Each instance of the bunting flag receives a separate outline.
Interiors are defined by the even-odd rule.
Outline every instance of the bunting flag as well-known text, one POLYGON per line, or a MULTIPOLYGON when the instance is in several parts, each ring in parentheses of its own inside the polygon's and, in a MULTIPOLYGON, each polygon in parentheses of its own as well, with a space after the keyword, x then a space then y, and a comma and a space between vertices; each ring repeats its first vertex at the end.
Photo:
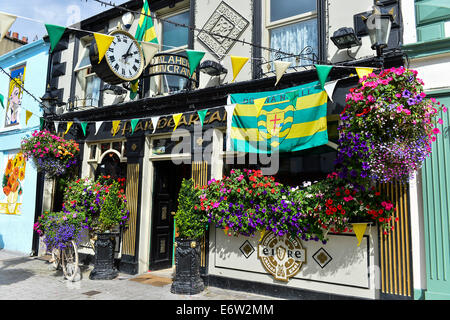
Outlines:
POLYGON ((199 118, 199 119, 201 123, 202 128, 203 126, 204 120, 208 111, 206 108, 205 110, 201 110, 197 111, 199 118))
POLYGON ((331 70, 333 66, 331 65, 319 65, 315 64, 314 66, 315 66, 322 89, 324 89, 324 85, 331 70))
POLYGON ((114 120, 116 121, 112 121, 112 130, 113 136, 115 136, 119 129, 119 126, 121 121, 119 120, 114 120))
POLYGON ((297 99, 299 96, 299 91, 297 90, 293 90, 295 91, 290 91, 286 93, 286 95, 292 106, 296 106, 297 100, 297 99))
POLYGON ((47 30, 50 41, 50 52, 54 52, 53 51, 61 39, 66 29, 66 28, 61 26, 49 24, 45 24, 45 27, 47 30))
POLYGON ((205 54, 205 52, 192 50, 186 50, 186 54, 188 58, 189 63, 190 75, 192 78, 193 73, 203 58, 205 54))
POLYGON ((41 117, 40 120, 40 130, 44 130, 43 129, 45 123, 45 119, 41 117))
POLYGON ((144 56, 145 60, 145 64, 144 68, 146 68, 153 58, 156 53, 158 52, 159 48, 159 44, 151 42, 140 42, 141 46, 144 56))
POLYGON ((248 57, 231 56, 231 61, 233 72, 233 77, 232 82, 234 82, 237 76, 245 64, 249 59, 248 57))
POLYGON ((98 131, 101 126, 103 122, 104 121, 99 121, 95 122, 95 135, 97 135, 98 131))
POLYGON ((173 131, 175 131, 179 123, 182 116, 182 113, 176 113, 178 114, 173 114, 172 116, 174 121, 174 125, 175 123, 173 131))
POLYGON ((67 124, 66 130, 64 134, 65 136, 67 134, 71 127, 73 123, 73 121, 68 121, 67 124))
POLYGON ((56 133, 58 133, 58 132, 60 121, 54 121, 55 129, 56 133))
POLYGON ((259 242, 261 242, 266 232, 266 230, 261 230, 261 234, 260 237, 259 242))
POLYGON ((27 110, 26 111, 26 126, 30 118, 33 114, 31 111, 27 110))
POLYGON ((99 59, 98 57, 98 63, 100 63, 115 37, 113 36, 108 35, 100 33, 94 33, 94 37, 97 45, 99 59))
MULTIPOLYGON (((143 52, 145 47, 149 51, 151 47, 142 44, 148 42, 158 44, 158 41, 153 23, 151 16, 151 12, 147 0, 144 1, 135 35, 135 39, 141 42, 141 45, 143 52)), ((139 86, 139 80, 135 80, 130 82, 130 99, 134 100, 137 95, 138 90, 139 86)), ((152 60, 146 56, 146 65, 152 60)), ((151 52, 147 52, 147 55, 151 56, 151 52)), ((144 52, 144 56, 146 53, 144 52)))
POLYGON ((331 101, 333 101, 332 97, 334 92, 335 87, 337 83, 340 80, 333 80, 335 81, 327 82, 324 86, 324 88, 327 93, 328 96, 331 101))
POLYGON ((352 226, 358 242, 358 247, 360 246, 363 236, 366 230, 367 224, 368 223, 353 223, 352 226))
POLYGON ((231 133, 232 119, 234 114, 235 104, 229 104, 225 106, 225 108, 227 116, 227 126, 226 133, 227 131, 226 138, 226 151, 230 151, 231 149, 231 133))
POLYGON ((365 67, 361 68, 355 68, 356 71, 359 78, 360 79, 364 78, 363 77, 368 75, 372 73, 373 72, 373 68, 370 68, 365 67))
POLYGON ((152 117, 151 118, 152 125, 153 127, 153 132, 151 133, 154 133, 157 127, 160 116, 154 116, 152 117))
POLYGON ((141 120, 139 119, 131 119, 130 122, 132 131, 132 135, 134 133, 137 123, 141 120))
POLYGON ((257 112, 256 114, 257 118, 260 114, 264 105, 266 99, 264 96, 263 98, 255 99, 254 100, 254 104, 256 108, 257 112))
POLYGON ((320 146, 328 143, 327 122, 327 94, 321 87, 318 81, 312 83, 277 91, 248 93, 234 94, 230 95, 230 102, 236 104, 231 125, 231 150, 235 151, 255 153, 292 152, 320 146), (254 105, 255 99, 266 98, 259 116, 254 105), (304 94, 295 99, 295 105, 291 104, 292 95, 287 93, 296 91, 304 94))
POLYGON ((4 97, 1 93, 0 95, 0 103, 3 108, 4 108, 4 97))
POLYGON ((80 122, 81 127, 83 131, 84 136, 86 136, 86 130, 88 123, 89 122, 80 122))
POLYGON ((276 82, 274 86, 276 86, 281 78, 284 74, 292 62, 284 61, 276 61, 274 62, 275 68, 276 78, 276 82))
POLYGON ((8 31, 11 27, 12 25, 15 21, 17 17, 11 14, 0 12, 0 43, 5 36, 8 31))

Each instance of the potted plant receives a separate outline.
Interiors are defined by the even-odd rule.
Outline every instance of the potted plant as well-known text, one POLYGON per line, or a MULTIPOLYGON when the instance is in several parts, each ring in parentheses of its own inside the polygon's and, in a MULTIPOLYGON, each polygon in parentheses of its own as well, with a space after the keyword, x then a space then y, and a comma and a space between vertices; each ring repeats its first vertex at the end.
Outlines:
POLYGON ((78 143, 73 140, 66 140, 63 138, 53 134, 47 130, 41 131, 33 131, 32 136, 22 140, 21 145, 21 149, 27 160, 32 159, 37 170, 45 172, 48 178, 64 175, 69 169, 74 167, 77 162, 76 157, 80 151, 78 143))
POLYGON ((83 212, 85 215, 85 222, 88 226, 91 238, 95 240, 94 250, 95 248, 94 267, 89 276, 91 280, 104 280, 113 279, 117 276, 118 272, 114 265, 114 255, 115 239, 120 232, 120 228, 125 226, 128 219, 129 212, 126 207, 126 199, 123 187, 123 182, 116 181, 107 177, 102 177, 96 180, 86 178, 69 182, 65 195, 65 201, 63 205, 64 211, 78 213, 83 212))
POLYGON ((207 228, 208 220, 205 214, 195 208, 199 203, 199 197, 200 193, 199 189, 194 187, 194 181, 191 179, 183 179, 178 199, 178 208, 175 215, 175 222, 178 234, 175 245, 176 249, 175 257, 176 261, 176 271, 175 278, 171 287, 171 292, 177 294, 188 294, 190 295, 199 293, 204 290, 204 284, 200 274, 200 248, 199 241, 203 236, 207 228))

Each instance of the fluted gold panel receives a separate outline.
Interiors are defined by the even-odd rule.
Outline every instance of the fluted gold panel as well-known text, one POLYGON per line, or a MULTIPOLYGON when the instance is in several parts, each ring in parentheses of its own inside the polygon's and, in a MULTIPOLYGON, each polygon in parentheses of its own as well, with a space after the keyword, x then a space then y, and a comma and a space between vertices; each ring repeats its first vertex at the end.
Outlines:
POLYGON ((139 164, 128 164, 127 167, 126 193, 127 203, 127 208, 129 212, 128 228, 124 229, 122 248, 122 254, 133 256, 135 255, 136 239, 137 210, 138 204, 139 170, 139 164))
POLYGON ((411 283, 411 256, 410 229, 409 224, 408 189, 409 185, 396 182, 379 185, 381 193, 394 203, 397 209, 394 216, 400 220, 394 223, 394 229, 386 235, 380 229, 380 256, 381 278, 381 293, 410 297, 412 296, 411 283))
MULTIPOLYGON (((196 186, 202 186, 207 184, 208 170, 208 164, 205 160, 201 162, 193 162, 192 165, 192 179, 193 179, 196 186)), ((206 234, 201 240, 201 249, 200 266, 205 268, 206 264, 206 234)))

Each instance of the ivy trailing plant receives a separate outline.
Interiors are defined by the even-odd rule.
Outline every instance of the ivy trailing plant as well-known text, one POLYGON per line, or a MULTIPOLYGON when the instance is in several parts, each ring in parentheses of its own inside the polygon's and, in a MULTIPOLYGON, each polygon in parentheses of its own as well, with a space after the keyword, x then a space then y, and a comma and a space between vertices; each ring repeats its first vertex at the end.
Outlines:
POLYGON ((202 238, 208 226, 208 220, 205 213, 196 209, 200 203, 200 189, 195 187, 193 179, 183 179, 178 197, 178 207, 175 216, 176 225, 179 238, 184 239, 198 240, 202 238))

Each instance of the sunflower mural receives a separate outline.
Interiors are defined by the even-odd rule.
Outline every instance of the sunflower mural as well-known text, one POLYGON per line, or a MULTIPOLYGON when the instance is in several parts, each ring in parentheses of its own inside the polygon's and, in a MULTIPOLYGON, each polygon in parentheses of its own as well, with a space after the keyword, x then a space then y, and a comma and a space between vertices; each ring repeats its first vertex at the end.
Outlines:
POLYGON ((0 213, 11 214, 20 214, 20 205, 19 200, 23 192, 22 183, 25 177, 26 161, 24 155, 20 152, 14 156, 8 158, 3 176, 2 183, 2 191, 6 198, 6 202, 0 202, 0 213))

